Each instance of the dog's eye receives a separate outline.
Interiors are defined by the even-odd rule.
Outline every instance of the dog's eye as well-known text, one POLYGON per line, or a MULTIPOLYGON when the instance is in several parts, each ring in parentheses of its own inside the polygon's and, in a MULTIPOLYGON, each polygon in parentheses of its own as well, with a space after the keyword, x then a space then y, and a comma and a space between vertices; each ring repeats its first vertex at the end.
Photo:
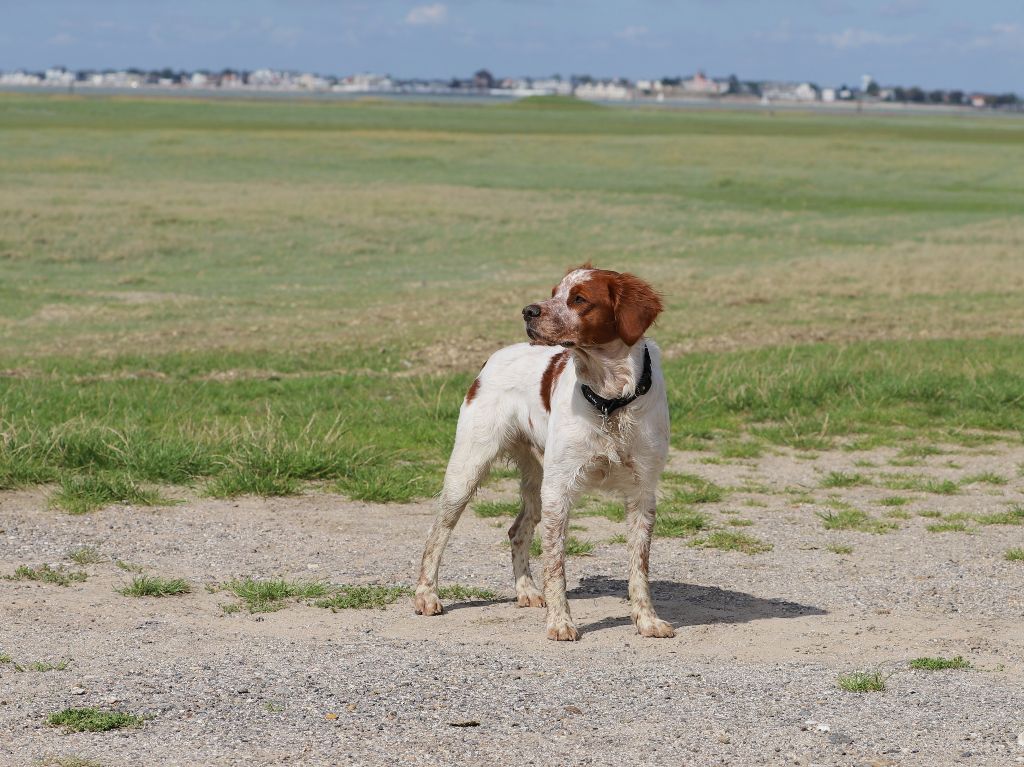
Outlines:
POLYGON ((581 304, 586 303, 586 299, 581 295, 579 294, 575 296, 574 301, 575 304, 581 304))

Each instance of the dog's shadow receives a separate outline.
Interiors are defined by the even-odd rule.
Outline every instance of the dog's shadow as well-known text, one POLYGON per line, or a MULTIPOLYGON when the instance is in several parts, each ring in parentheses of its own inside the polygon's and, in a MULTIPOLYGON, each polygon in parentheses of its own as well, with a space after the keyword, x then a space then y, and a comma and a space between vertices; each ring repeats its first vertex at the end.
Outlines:
MULTIPOLYGON (((720 623, 743 623, 770 618, 794 618, 812 615, 825 615, 826 610, 781 599, 767 599, 740 592, 714 587, 660 580, 651 582, 652 598, 659 617, 671 623, 675 628, 720 623)), ((567 595, 580 598, 605 596, 627 597, 628 585, 627 580, 600 576, 586 576, 567 595)), ((623 614, 605 618, 590 624, 579 626, 580 630, 589 632, 631 624, 628 605, 624 605, 623 614)))

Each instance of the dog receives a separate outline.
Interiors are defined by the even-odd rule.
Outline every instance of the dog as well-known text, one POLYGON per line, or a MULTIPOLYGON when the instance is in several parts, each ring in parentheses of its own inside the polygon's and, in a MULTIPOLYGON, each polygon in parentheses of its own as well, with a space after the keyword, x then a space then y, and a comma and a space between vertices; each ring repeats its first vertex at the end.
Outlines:
POLYGON ((644 335, 663 309, 660 296, 648 283, 630 274, 594 268, 588 263, 570 271, 552 290, 551 297, 522 309, 528 343, 512 345, 493 353, 469 388, 460 409, 454 447, 446 471, 437 514, 427 536, 415 597, 415 612, 428 616, 443 613, 437 590, 440 561, 451 532, 496 458, 504 455, 519 465, 522 508, 508 531, 518 606, 547 608, 547 638, 562 641, 579 639, 566 596, 565 547, 570 510, 582 493, 597 487, 622 496, 626 511, 631 617, 639 633, 646 637, 673 637, 673 626, 657 617, 651 598, 648 577, 650 543, 655 519, 657 483, 669 453, 669 414, 659 348, 644 335), (542 523, 543 592, 537 587, 530 570, 529 549, 537 523, 542 523))

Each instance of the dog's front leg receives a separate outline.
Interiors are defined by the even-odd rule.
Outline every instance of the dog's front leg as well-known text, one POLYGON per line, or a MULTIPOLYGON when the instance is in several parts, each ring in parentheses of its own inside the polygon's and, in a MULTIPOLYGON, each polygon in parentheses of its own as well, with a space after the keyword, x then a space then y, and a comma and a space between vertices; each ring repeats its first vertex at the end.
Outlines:
POLYGON ((572 621, 567 600, 565 570, 565 547, 569 514, 575 495, 567 479, 557 476, 549 476, 546 472, 542 489, 542 545, 544 565, 544 595, 547 607, 547 637, 552 640, 574 641, 580 637, 572 621))
POLYGON ((669 623, 657 617, 652 602, 649 585, 649 556, 656 511, 656 500, 654 492, 644 491, 626 499, 627 531, 627 545, 629 560, 629 594, 632 619, 639 633, 646 637, 673 637, 675 632, 669 623))

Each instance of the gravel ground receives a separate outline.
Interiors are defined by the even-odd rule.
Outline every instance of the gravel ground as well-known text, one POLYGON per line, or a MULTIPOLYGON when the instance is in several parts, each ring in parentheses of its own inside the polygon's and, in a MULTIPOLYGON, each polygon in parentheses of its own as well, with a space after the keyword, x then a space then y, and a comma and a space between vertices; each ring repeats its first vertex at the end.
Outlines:
MULTIPOLYGON (((1024 447, 1006 446, 927 457, 916 467, 891 466, 895 451, 777 455, 705 465, 698 454, 676 454, 672 466, 734 489, 723 501, 703 507, 719 528, 741 516, 754 524, 736 529, 774 544, 771 552, 753 555, 689 547, 687 540, 657 539, 651 558, 658 613, 678 628, 675 640, 645 640, 633 633, 625 600, 625 546, 607 541, 623 527, 599 518, 577 518, 575 535, 598 543, 593 555, 569 560, 572 613, 584 637, 577 644, 546 641, 542 611, 515 608, 502 521, 465 514, 441 569, 444 582, 492 588, 499 599, 456 602, 439 618, 419 618, 405 599, 383 610, 330 611, 297 603, 275 613, 224 612, 236 599, 215 586, 237 576, 327 579, 336 583, 412 583, 432 504, 380 506, 317 493, 292 498, 215 501, 171 489, 185 503, 164 508, 113 507, 78 518, 47 509, 45 490, 0 494, 0 572, 10 574, 18 564, 66 564, 70 547, 94 545, 108 561, 86 567, 88 581, 65 586, 0 580, 0 650, 18 663, 72 659, 64 671, 31 672, 0 663, 0 764, 16 767, 79 757, 103 765, 455 764, 459 763, 715 765, 1013 765, 1024 761, 1024 564, 1004 559, 1007 548, 1024 546, 1024 526, 970 524, 970 532, 930 533, 920 512, 991 514, 1024 499, 1024 447), (819 515, 831 495, 886 520, 882 496, 909 497, 899 529, 883 535, 824 529, 819 515), (45 724, 46 715, 69 706, 89 706, 150 716, 142 728, 68 735, 45 724), (146 573, 191 580, 192 594, 161 599, 124 597, 114 591, 130 577, 113 559, 144 565, 146 573), (995 472, 1006 484, 970 483, 954 496, 878 488, 881 475, 897 472, 961 481, 974 473, 995 472), (839 673, 878 669, 888 676, 886 691, 856 695, 836 687, 839 673), (908 660, 924 655, 968 658, 972 670, 929 672, 908 669, 908 660), (833 469, 873 476, 877 485, 823 490, 823 478, 833 469), (854 548, 847 556, 828 550, 833 543, 854 548)), ((486 487, 485 498, 512 498, 515 486, 506 480, 486 487)))

